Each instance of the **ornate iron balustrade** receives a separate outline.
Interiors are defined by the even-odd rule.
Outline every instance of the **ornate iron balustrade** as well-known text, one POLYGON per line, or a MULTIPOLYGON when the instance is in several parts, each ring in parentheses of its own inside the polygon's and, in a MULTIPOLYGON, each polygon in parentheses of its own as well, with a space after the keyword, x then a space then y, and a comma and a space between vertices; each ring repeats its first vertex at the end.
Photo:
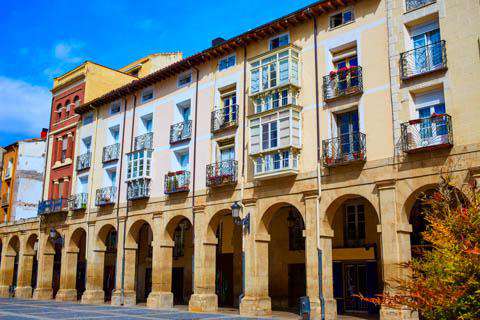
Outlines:
POLYGON ((412 153, 427 150, 432 150, 440 148, 447 148, 453 146, 453 136, 451 120, 451 116, 447 114, 435 114, 428 118, 415 119, 401 124, 402 150, 407 153, 412 153))
POLYGON ((330 74, 323 77, 323 90, 324 100, 326 101, 338 98, 344 96, 356 94, 363 92, 363 84, 362 67, 358 66, 353 66, 346 68, 342 68, 336 71, 332 71, 330 74))
POLYGON ((187 140, 191 138, 191 120, 190 120, 183 122, 172 125, 171 124, 170 131, 170 144, 172 144, 182 142, 187 140))
POLYGON ((109 186, 111 187, 107 187, 101 188, 96 190, 96 197, 95 202, 96 206, 102 206, 114 204, 116 199, 115 200, 117 188, 114 186, 109 186))
POLYGON ((166 194, 170 194, 180 192, 188 192, 190 183, 190 172, 182 170, 175 172, 171 172, 165 175, 164 192, 166 194))
POLYGON ((52 213, 64 212, 68 210, 68 199, 64 198, 59 198, 61 199, 55 199, 40 201, 38 205, 38 211, 37 211, 39 215, 51 214, 52 213))
POLYGON ((119 159, 120 149, 120 145, 119 143, 115 143, 117 144, 110 145, 103 148, 102 162, 104 163, 117 160, 119 159))
POLYGON ((88 194, 86 193, 78 193, 80 194, 71 195, 68 200, 68 204, 69 210, 85 210, 87 207, 88 198, 88 194))
POLYGON ((400 58, 401 77, 405 80, 412 77, 431 72, 447 68, 446 44, 444 40, 430 44, 401 53, 400 58))
POLYGON ((142 199, 150 197, 150 179, 148 178, 139 178, 141 179, 137 179, 129 181, 128 180, 127 187, 127 199, 129 200, 133 200, 142 199))
POLYGON ((423 7, 429 4, 434 3, 437 1, 435 0, 407 0, 405 1, 406 5, 406 10, 407 12, 410 11, 423 7))
POLYGON ((237 182, 237 172, 238 162, 235 160, 228 160, 219 162, 207 165, 206 170, 207 181, 206 182, 207 187, 211 187, 220 186, 228 184, 233 184, 237 182))
POLYGON ((322 141, 323 157, 323 162, 325 166, 333 166, 351 163, 357 161, 366 161, 366 137, 364 133, 358 132, 353 132, 355 133, 344 134, 337 137, 325 140, 322 141))
POLYGON ((211 116, 211 132, 214 133, 226 129, 238 126, 238 105, 233 105, 231 106, 223 107, 223 108, 212 111, 211 116))
POLYGON ((134 147, 135 151, 139 151, 145 149, 152 149, 153 147, 153 132, 151 132, 135 137, 134 147))
POLYGON ((77 163, 76 170, 79 171, 85 170, 90 168, 91 164, 91 152, 87 152, 87 153, 77 156, 77 163))

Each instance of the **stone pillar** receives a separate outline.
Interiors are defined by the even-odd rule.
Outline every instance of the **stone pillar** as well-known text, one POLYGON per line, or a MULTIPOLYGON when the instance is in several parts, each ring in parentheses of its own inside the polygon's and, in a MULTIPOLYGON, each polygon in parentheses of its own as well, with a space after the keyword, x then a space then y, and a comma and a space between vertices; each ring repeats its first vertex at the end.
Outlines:
POLYGON ((14 272, 14 264, 16 253, 9 253, 8 251, 6 247, 2 253, 2 258, 0 270, 1 274, 0 279, 0 297, 9 297, 9 287, 12 285, 14 272))
POLYGON ((216 260, 216 246, 218 242, 217 239, 206 239, 202 236, 205 234, 205 229, 208 223, 204 211, 204 206, 199 206, 194 208, 195 216, 195 221, 194 260, 194 292, 191 297, 189 303, 189 310, 193 312, 216 312, 218 308, 218 298, 215 292, 215 263, 211 263, 216 260))
POLYGON ((35 252, 30 252, 24 253, 20 254, 18 273, 17 287, 15 291, 15 297, 24 299, 28 299, 32 297, 32 292, 31 281, 32 277, 33 263, 35 255, 35 252))
POLYGON ((60 137, 57 140, 57 147, 56 151, 57 151, 55 162, 56 163, 60 163, 62 159, 63 140, 63 139, 64 138, 60 137))
POLYGON ((76 279, 77 271, 78 250, 71 250, 65 249, 62 253, 61 276, 60 284, 60 288, 56 295, 56 301, 77 301, 76 279))
MULTIPOLYGON (((61 194, 59 198, 62 198, 67 199, 69 195, 70 187, 70 182, 69 177, 65 177, 63 180, 63 185, 62 196, 61 194)), ((65 203, 64 205, 66 205, 65 203)))
POLYGON ((104 267, 105 257, 105 248, 97 248, 96 240, 95 224, 90 222, 88 226, 89 230, 89 236, 87 250, 91 250, 88 255, 87 264, 87 274, 86 289, 82 296, 81 303, 90 304, 104 304, 105 294, 103 287, 104 267))
POLYGON ((329 228, 324 228, 328 230, 321 230, 320 240, 321 264, 321 271, 322 277, 321 281, 322 285, 322 295, 323 293, 325 319, 328 320, 333 319, 337 319, 337 308, 336 301, 333 294, 333 268, 332 247, 332 243, 334 236, 333 230, 329 228))
POLYGON ((59 182, 58 180, 54 180, 53 182, 53 186, 52 199, 57 199, 61 197, 61 195, 59 193, 59 182))
POLYGON ((257 234, 256 226, 258 225, 257 220, 258 216, 255 199, 247 200, 243 200, 244 207, 243 216, 250 214, 250 233, 244 233, 243 244, 245 259, 245 288, 244 296, 240 304, 240 314, 246 316, 266 316, 271 315, 271 301, 268 290, 268 259, 269 255, 268 248, 270 237, 268 234, 257 234))
POLYGON ((154 237, 153 242, 152 273, 152 290, 147 299, 147 307, 152 308, 173 308, 173 293, 171 292, 172 280, 172 260, 174 241, 162 236, 166 231, 164 217, 160 215, 154 215, 153 220, 153 233, 154 237))
POLYGON ((73 133, 69 132, 67 138, 68 139, 67 146, 66 158, 69 159, 73 160, 72 157, 73 157, 73 153, 74 141, 73 133))
POLYGON ((44 238, 49 236, 42 232, 39 238, 39 251, 37 285, 34 291, 33 295, 33 299, 39 300, 43 300, 52 299, 53 290, 52 289, 53 266, 54 264, 54 252, 53 245, 46 242, 44 238), (53 246, 50 248, 46 248, 45 246, 49 246, 53 246), (40 244, 44 244, 44 246, 40 246, 40 244))

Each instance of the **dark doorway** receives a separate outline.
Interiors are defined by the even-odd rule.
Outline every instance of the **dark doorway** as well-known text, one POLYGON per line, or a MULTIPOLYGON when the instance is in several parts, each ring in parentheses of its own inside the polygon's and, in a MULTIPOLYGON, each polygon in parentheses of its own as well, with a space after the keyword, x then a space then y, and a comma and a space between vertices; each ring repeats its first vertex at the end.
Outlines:
POLYGON ((182 267, 176 267, 172 269, 172 290, 174 302, 175 305, 182 305, 186 303, 184 297, 184 268, 182 267))
POLYGON ((306 273, 305 264, 288 264, 288 305, 292 310, 297 311, 298 307, 298 302, 300 297, 306 296, 306 273))
POLYGON ((33 290, 36 289, 37 280, 38 268, 38 264, 37 253, 36 251, 33 257, 32 271, 31 280, 31 286, 33 290))
POLYGON ((234 279, 233 272, 233 261, 234 257, 233 253, 227 253, 223 254, 217 254, 216 275, 216 293, 218 297, 218 305, 221 307, 233 307, 234 303, 233 288, 233 283, 234 279))
POLYGON ((53 268, 52 281, 52 288, 53 298, 55 299, 57 293, 60 287, 61 266, 62 244, 62 240, 60 237, 55 241, 54 248, 55 251, 54 256, 53 268))
POLYGON ((12 284, 13 288, 16 288, 17 286, 18 273, 19 255, 17 251, 15 258, 14 259, 14 264, 13 279, 12 284))
POLYGON ((116 243, 117 239, 117 232, 112 228, 108 233, 105 241, 106 249, 104 260, 103 289, 105 293, 105 302, 111 301, 113 291, 115 287, 115 279, 116 263, 117 247, 116 243))
POLYGON ((79 249, 77 257, 77 267, 76 280, 77 300, 80 300, 85 290, 86 286, 86 234, 83 230, 77 244, 79 249))

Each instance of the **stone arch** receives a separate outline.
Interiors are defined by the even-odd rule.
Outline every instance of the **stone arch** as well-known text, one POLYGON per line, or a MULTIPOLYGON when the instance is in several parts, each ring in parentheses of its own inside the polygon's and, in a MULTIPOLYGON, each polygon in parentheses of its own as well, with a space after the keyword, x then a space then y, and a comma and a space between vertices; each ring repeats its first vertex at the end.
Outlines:
POLYGON ((205 231, 205 238, 207 242, 211 243, 215 243, 217 240, 216 235, 217 229, 223 217, 226 216, 231 215, 231 210, 228 208, 223 208, 218 210, 217 210, 209 219, 207 227, 205 231))
POLYGON ((304 206, 300 205, 300 204, 293 201, 280 201, 282 202, 277 202, 269 206, 263 213, 259 221, 257 229, 257 233, 262 234, 270 234, 270 229, 271 223, 275 216, 275 215, 281 208, 289 206, 293 207, 300 213, 304 226, 306 219, 305 213, 304 206))
POLYGON ((35 252, 35 242, 36 244, 39 240, 38 234, 34 233, 33 233, 29 235, 25 242, 23 247, 22 248, 24 253, 31 255, 33 255, 35 252))
POLYGON ((70 239, 68 246, 68 250, 71 252, 78 252, 80 249, 81 241, 83 236, 87 237, 86 236, 86 232, 84 228, 82 227, 78 227, 80 228, 75 229, 73 233, 71 234, 70 239))
POLYGON ((111 224, 109 223, 105 223, 107 224, 102 225, 97 233, 95 244, 96 244, 96 249, 101 251, 105 251, 106 250, 107 238, 111 230, 117 231, 115 227, 111 224))
POLYGON ((138 244, 139 234, 144 224, 148 225, 148 226, 153 233, 153 227, 152 229, 151 223, 143 219, 139 219, 134 222, 131 225, 127 233, 126 238, 126 246, 129 248, 138 248, 138 244))
POLYGON ((20 253, 20 237, 19 239, 18 235, 14 235, 10 237, 6 250, 7 250, 6 253, 13 256, 20 253))
POLYGON ((167 222, 166 220, 164 232, 162 232, 162 236, 161 240, 166 241, 173 241, 174 237, 174 233, 175 229, 179 223, 185 219, 193 226, 193 221, 192 223, 191 218, 186 215, 181 214, 170 217, 167 222))
POLYGON ((375 195, 368 196, 360 193, 356 194, 344 192, 328 203, 327 207, 326 205, 325 216, 326 221, 329 227, 332 227, 335 217, 335 215, 338 210, 346 201, 360 198, 364 200, 369 203, 376 213, 377 221, 380 221, 380 217, 377 202, 377 196, 375 195))

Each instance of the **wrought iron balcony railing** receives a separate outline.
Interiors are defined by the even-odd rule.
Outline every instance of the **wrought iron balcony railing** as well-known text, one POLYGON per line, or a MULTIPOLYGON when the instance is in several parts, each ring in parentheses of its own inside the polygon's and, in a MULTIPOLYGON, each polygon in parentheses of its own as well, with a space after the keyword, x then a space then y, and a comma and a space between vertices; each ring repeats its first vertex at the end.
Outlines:
POLYGON ((68 204, 69 210, 85 210, 87 207, 88 198, 88 194, 86 193, 78 193, 80 194, 71 195, 68 200, 68 204))
POLYGON ((116 199, 115 200, 117 188, 114 186, 109 186, 111 187, 107 187, 101 188, 96 190, 96 197, 95 202, 96 206, 102 206, 114 204, 116 199))
POLYGON ((119 159, 120 151, 120 145, 119 143, 115 143, 117 144, 110 145, 103 148, 102 162, 104 163, 117 160, 119 159))
POLYGON ((172 144, 182 142, 190 139, 191 137, 191 120, 190 120, 183 122, 172 125, 171 124, 170 131, 170 143, 172 144))
POLYGON ((41 215, 49 214, 53 213, 64 212, 68 211, 68 199, 64 198, 59 198, 61 199, 55 199, 40 201, 38 205, 38 214, 41 215))
POLYGON ((401 77, 405 80, 413 77, 435 71, 444 69, 447 67, 446 44, 444 40, 430 44, 401 53, 400 58, 401 77))
POLYGON ((151 132, 135 137, 134 147, 135 151, 139 151, 145 149, 152 149, 153 145, 153 132, 151 132))
POLYGON ((440 148, 448 148, 453 146, 453 136, 451 120, 451 116, 447 114, 435 114, 428 118, 415 119, 401 124, 402 150, 407 153, 412 153, 427 150, 432 150, 440 148))
POLYGON ((406 11, 408 12, 425 6, 429 4, 434 3, 437 1, 435 0, 405 0, 406 6, 406 11))
POLYGON ((325 101, 332 100, 344 96, 357 94, 363 92, 363 85, 362 68, 359 66, 352 66, 350 67, 342 68, 336 71, 332 71, 330 74, 323 77, 323 92, 325 101))
POLYGON ((77 163, 76 170, 79 171, 85 170, 90 168, 91 164, 91 152, 87 152, 87 153, 77 156, 77 163))
POLYGON ((235 160, 228 160, 219 162, 207 165, 206 170, 207 181, 206 182, 207 187, 211 187, 220 186, 228 184, 235 184, 237 181, 237 170, 238 162, 235 160))
POLYGON ((190 171, 181 170, 181 171, 172 172, 165 174, 164 193, 169 194, 180 192, 188 192, 190 183, 190 171))
POLYGON ((128 180, 127 189, 127 199, 129 200, 133 200, 144 199, 150 197, 150 179, 148 178, 139 178, 141 179, 137 179, 129 181, 128 180))
POLYGON ((223 107, 223 108, 212 111, 211 116, 211 132, 214 133, 226 129, 238 126, 238 105, 233 105, 231 106, 223 107))
POLYGON ((322 141, 323 157, 323 162, 325 166, 333 166, 346 164, 357 161, 366 161, 366 137, 364 133, 358 132, 352 132, 354 133, 344 134, 337 137, 325 140, 322 141))

